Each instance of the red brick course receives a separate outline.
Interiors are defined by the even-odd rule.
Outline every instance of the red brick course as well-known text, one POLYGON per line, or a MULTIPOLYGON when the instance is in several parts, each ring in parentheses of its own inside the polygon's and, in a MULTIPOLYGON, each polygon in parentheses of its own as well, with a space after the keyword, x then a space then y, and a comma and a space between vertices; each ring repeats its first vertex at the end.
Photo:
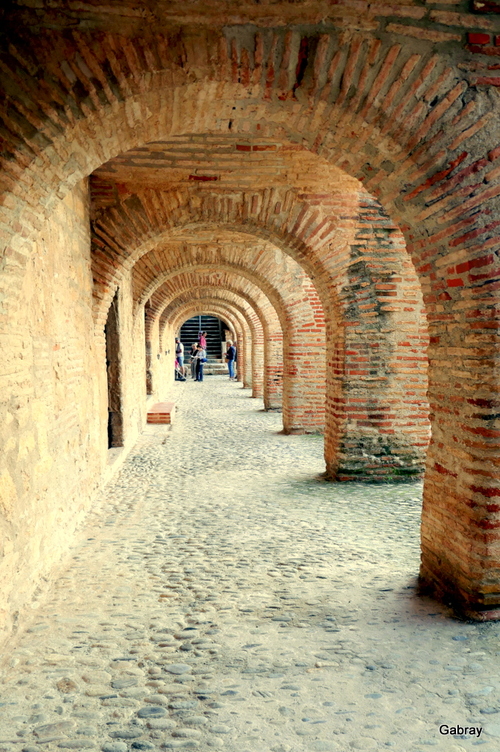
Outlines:
POLYGON ((147 417, 147 423, 152 424, 171 424, 175 406, 173 402, 164 402, 162 403, 157 403, 148 410, 147 417))

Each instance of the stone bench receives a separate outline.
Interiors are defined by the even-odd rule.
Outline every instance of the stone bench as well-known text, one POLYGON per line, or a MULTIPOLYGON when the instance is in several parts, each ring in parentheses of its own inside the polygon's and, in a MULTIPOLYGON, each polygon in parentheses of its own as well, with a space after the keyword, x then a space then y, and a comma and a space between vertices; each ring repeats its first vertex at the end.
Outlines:
POLYGON ((175 409, 175 403, 171 402, 162 402, 154 405, 148 410, 147 417, 147 424, 171 424, 173 421, 173 417, 175 409))

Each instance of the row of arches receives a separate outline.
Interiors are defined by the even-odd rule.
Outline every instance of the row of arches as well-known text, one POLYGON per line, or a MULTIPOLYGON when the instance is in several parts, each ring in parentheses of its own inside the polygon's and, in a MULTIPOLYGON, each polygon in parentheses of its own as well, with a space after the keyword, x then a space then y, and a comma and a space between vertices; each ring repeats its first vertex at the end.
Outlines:
MULTIPOLYGON (((112 306, 118 306, 124 452, 130 447, 145 421, 145 342, 149 342, 154 389, 166 387, 165 345, 185 318, 200 311, 225 317, 241 338, 245 381, 272 408, 282 403, 284 430, 325 430, 325 472, 338 480, 425 472, 421 575, 423 584, 477 618, 494 618, 499 604, 497 430, 498 194, 498 105, 494 83, 479 82, 477 71, 490 60, 472 60, 462 44, 463 22, 451 31, 413 37, 411 22, 391 23, 375 2, 364 25, 344 8, 321 24, 314 2, 301 21, 263 27, 246 12, 245 23, 210 18, 204 26, 187 14, 179 29, 164 19, 146 35, 123 17, 98 8, 89 20, 91 31, 67 29, 68 16, 53 10, 47 18, 43 9, 7 16, 1 51, 1 199, 0 203, 2 339, 5 365, 2 387, 1 529, 5 541, 0 596, 5 631, 65 549, 67 537, 84 516, 99 485, 109 477, 105 326, 112 306)), ((419 19, 431 12, 410 1, 419 19)))
MULTIPOLYGON (((215 190, 204 187, 200 190, 191 189, 185 200, 177 190, 169 212, 154 210, 153 206, 167 206, 172 196, 149 188, 111 203, 108 195, 106 208, 97 213, 94 219, 97 269, 93 273, 101 285, 108 284, 137 260, 139 276, 152 248, 170 237, 172 230, 165 230, 165 223, 174 224, 178 213, 182 228, 173 228, 174 235, 187 224, 191 234, 200 226, 210 237, 214 232, 221 246, 225 230, 235 233, 244 228, 245 237, 266 239, 274 251, 260 261, 260 277, 269 293, 270 279, 277 279, 282 287, 284 282, 276 257, 281 252, 297 261, 295 267, 282 270, 288 283, 295 274, 309 276, 310 291, 320 319, 325 320, 329 362, 334 364, 338 349, 343 357, 352 357, 352 363, 327 369, 331 383, 330 392, 336 392, 330 404, 331 415, 341 405, 340 413, 327 425, 327 464, 330 475, 336 475, 345 417, 344 405, 352 394, 351 404, 345 408, 358 431, 356 439, 346 444, 351 449, 361 444, 356 464, 361 464, 363 455, 380 456, 376 443, 370 440, 371 425, 363 438, 362 421, 384 413, 391 426, 382 452, 384 456, 407 452, 419 439, 420 463, 427 443, 428 429, 426 410, 418 410, 418 405, 425 403, 426 378, 425 359, 426 335, 421 294, 415 273, 405 251, 401 234, 372 198, 360 191, 349 199, 349 215, 331 214, 334 193, 315 195, 313 206, 315 212, 323 211, 328 218, 321 230, 330 253, 313 263, 314 240, 299 239, 286 230, 287 219, 279 218, 275 210, 261 217, 260 203, 242 194, 238 205, 235 192, 226 200, 220 187, 215 190), (407 390, 406 376, 413 369, 413 393, 408 396, 408 414, 398 419, 390 407, 390 401, 404 403, 407 390), (299 241, 308 260, 303 272, 299 271, 303 257, 294 250, 299 241), (140 238, 137 249, 132 240, 133 232, 140 238), (285 222, 281 238, 277 226, 280 221, 285 222), (251 217, 252 200, 257 216, 251 217), (191 217, 191 203, 196 207, 191 217), (227 217, 228 205, 232 213, 227 217)), ((323 358, 322 343, 313 342, 316 325, 314 310, 299 309, 294 302, 292 309, 298 320, 297 333, 310 330, 309 353, 313 366, 308 369, 308 378, 321 377, 324 366, 314 364, 316 346, 320 362, 323 358)), ((289 192, 275 206, 287 206, 286 217, 299 213, 298 203, 289 192)), ((238 262, 240 267, 252 266, 252 273, 258 272, 251 256, 238 262)), ((292 230, 300 235, 303 219, 295 219, 292 230)), ((240 249, 236 246, 227 259, 231 265, 240 249)), ((292 335, 294 327, 287 321, 284 336, 292 335)), ((96 288, 96 314, 98 318, 100 288, 96 288)), ((300 200, 301 212, 305 214, 304 193, 300 200)), ((221 255, 215 262, 222 264, 225 260, 221 255)), ((167 254, 175 254, 169 244, 167 254)), ((195 263, 189 255, 186 264, 195 263)), ((339 203, 346 202, 344 193, 339 203)), ((101 305, 107 306, 105 295, 101 305)))

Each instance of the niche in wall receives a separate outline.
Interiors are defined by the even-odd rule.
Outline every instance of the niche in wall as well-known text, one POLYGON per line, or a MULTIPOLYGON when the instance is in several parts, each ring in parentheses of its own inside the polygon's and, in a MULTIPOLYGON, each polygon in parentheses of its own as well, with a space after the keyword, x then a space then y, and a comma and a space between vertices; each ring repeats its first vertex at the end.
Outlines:
POLYGON ((105 327, 107 381, 108 393, 108 448, 119 447, 123 446, 123 424, 120 345, 119 330, 119 312, 118 291, 117 291, 110 306, 105 327))

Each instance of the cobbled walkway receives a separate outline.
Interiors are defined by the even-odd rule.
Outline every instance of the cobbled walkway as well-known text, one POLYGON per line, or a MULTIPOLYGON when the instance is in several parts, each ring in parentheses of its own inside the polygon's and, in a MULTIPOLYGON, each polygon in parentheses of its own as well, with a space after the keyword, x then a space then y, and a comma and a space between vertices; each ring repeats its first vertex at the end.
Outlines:
POLYGON ((321 437, 280 435, 280 415, 268 413, 238 385, 217 376, 200 383, 177 384, 174 397, 179 413, 172 430, 149 426, 113 484, 108 486, 68 564, 9 660, 0 695, 0 752, 83 749, 122 752, 142 750, 223 748, 229 752, 318 752, 391 749, 401 752, 500 750, 500 624, 479 625, 457 622, 439 605, 415 595, 421 485, 369 486, 325 483, 317 478, 323 469, 321 437), (439 726, 483 729, 480 736, 440 734, 439 726))

